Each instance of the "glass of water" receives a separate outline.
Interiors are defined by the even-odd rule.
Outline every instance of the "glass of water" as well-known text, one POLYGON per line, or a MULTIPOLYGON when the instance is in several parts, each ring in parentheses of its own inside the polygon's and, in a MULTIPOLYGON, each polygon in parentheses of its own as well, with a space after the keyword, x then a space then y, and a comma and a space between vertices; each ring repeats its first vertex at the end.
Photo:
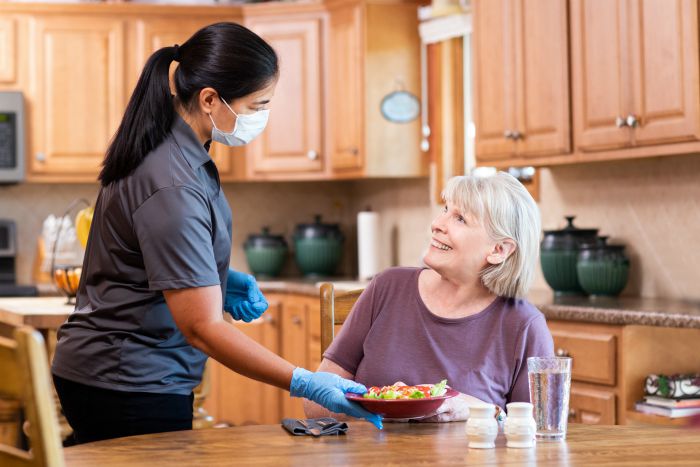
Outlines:
POLYGON ((531 357, 527 359, 530 396, 534 409, 534 415, 536 422, 536 439, 541 440, 564 440, 566 435, 569 407, 572 359, 568 357, 531 357))

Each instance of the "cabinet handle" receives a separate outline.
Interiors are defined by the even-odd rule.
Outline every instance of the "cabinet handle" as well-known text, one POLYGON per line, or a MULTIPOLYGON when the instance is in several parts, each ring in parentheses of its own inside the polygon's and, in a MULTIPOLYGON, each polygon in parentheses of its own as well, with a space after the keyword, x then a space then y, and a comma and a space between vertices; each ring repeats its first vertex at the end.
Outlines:
POLYGON ((511 130, 507 130, 505 131, 504 132, 504 138, 507 139, 514 139, 514 132, 511 130))
POLYGON ((318 159, 318 154, 317 152, 313 150, 309 150, 307 153, 307 157, 308 159, 313 161, 318 159))
POLYGON ((568 417, 568 421, 571 422, 575 421, 576 417, 576 410, 572 408, 569 410, 568 417))
POLYGON ((563 348, 558 348, 556 351, 556 356, 561 357, 569 357, 571 356, 569 352, 563 348))
POLYGON ((615 123, 616 127, 621 128, 627 126, 627 121, 621 116, 617 116, 615 120, 615 123))
POLYGON ((300 325, 304 322, 302 320, 298 315, 297 317, 296 315, 292 317, 291 322, 295 325, 300 325))
POLYGON ((512 139, 514 140, 518 140, 523 138, 523 134, 521 132, 517 131, 513 131, 512 134, 512 139))
POLYGON ((639 122, 635 115, 631 114, 629 114, 626 119, 626 123, 628 127, 634 128, 638 126, 639 126, 639 122))
POLYGON ((39 162, 45 162, 46 158, 45 154, 42 152, 37 152, 35 155, 35 159, 39 162))

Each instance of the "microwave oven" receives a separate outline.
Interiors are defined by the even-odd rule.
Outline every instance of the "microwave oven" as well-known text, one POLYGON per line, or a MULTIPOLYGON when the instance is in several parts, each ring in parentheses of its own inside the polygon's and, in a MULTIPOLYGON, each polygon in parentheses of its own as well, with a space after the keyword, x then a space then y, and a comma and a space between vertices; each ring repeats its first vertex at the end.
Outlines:
POLYGON ((22 181, 24 177, 24 143, 25 139, 24 130, 24 109, 22 93, 17 91, 0 91, 0 183, 16 183, 22 181))

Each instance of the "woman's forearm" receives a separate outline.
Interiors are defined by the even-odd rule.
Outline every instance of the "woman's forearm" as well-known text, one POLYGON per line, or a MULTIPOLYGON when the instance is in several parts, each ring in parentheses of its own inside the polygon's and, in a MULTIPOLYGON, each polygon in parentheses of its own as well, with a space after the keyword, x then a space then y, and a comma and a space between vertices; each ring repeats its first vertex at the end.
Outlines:
POLYGON ((189 340, 192 345, 232 370, 244 376, 284 389, 289 390, 293 371, 296 367, 249 337, 234 326, 222 320, 198 326, 189 340))
POLYGON ((256 380, 289 390, 293 371, 296 367, 247 336, 234 326, 225 321, 222 311, 222 298, 220 286, 204 287, 164 291, 164 296, 176 324, 187 340, 189 344, 205 353, 234 371, 256 380))

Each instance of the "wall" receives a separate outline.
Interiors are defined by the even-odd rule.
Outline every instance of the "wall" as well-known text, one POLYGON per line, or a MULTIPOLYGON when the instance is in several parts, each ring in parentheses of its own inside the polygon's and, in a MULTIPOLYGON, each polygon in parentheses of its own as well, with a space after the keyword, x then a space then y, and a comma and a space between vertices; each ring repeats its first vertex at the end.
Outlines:
MULTIPOLYGON (((393 264, 419 264, 422 245, 426 244, 428 220, 427 179, 408 179, 404 180, 375 180, 347 182, 229 183, 222 186, 232 208, 234 221, 231 265, 239 269, 248 270, 242 245, 250 233, 259 232, 263 226, 269 226, 274 234, 283 234, 290 243, 295 224, 313 222, 314 214, 322 214, 324 222, 339 223, 346 236, 346 251, 338 271, 342 275, 353 276, 357 274, 356 212, 369 204, 382 212, 383 238, 383 267, 393 264)), ((36 254, 36 243, 44 219, 50 214, 61 215, 72 200, 83 197, 94 203, 98 189, 96 185, 21 184, 0 187, 0 218, 8 218, 17 222, 18 252, 17 270, 18 284, 33 284, 33 264, 36 254)), ((286 264, 282 275, 289 276, 299 275, 291 257, 286 264)))
MULTIPOLYGON (((541 170, 541 207, 544 229, 564 227, 563 215, 576 214, 579 227, 601 227, 601 233, 626 244, 632 264, 630 282, 623 294, 698 300, 700 296, 700 196, 700 156, 678 156, 662 158, 559 167, 541 170)), ((259 231, 263 225, 269 225, 274 233, 282 233, 289 239, 298 222, 312 222, 314 213, 321 213, 328 222, 338 222, 347 236, 347 249, 338 274, 353 276, 357 274, 356 214, 368 204, 382 215, 382 267, 393 265, 419 266, 429 238, 429 223, 437 208, 429 202, 429 183, 427 179, 402 179, 398 180, 368 180, 343 182, 253 183, 225 184, 224 189, 234 212, 234 231, 232 263, 236 268, 247 269, 241 245, 249 233, 259 231)), ((44 218, 50 213, 60 214, 72 199, 83 196, 94 200, 96 188, 88 185, 61 186, 26 184, 0 188, 0 217, 18 220, 19 242, 19 278, 21 283, 32 283, 31 269, 37 236, 44 218)), ((291 259, 283 272, 288 276, 298 274, 291 259)), ((535 282, 535 288, 548 288, 539 272, 535 282)))
MULTIPOLYGON (((541 207, 544 229, 562 228, 565 224, 563 216, 569 214, 577 216, 575 224, 581 227, 601 227, 600 233, 626 244, 631 261, 631 274, 629 284, 622 294, 700 300, 700 196, 700 156, 676 156, 669 157, 561 167, 541 170, 541 207)), ((536 284, 539 288, 547 288, 540 273, 536 284)))

